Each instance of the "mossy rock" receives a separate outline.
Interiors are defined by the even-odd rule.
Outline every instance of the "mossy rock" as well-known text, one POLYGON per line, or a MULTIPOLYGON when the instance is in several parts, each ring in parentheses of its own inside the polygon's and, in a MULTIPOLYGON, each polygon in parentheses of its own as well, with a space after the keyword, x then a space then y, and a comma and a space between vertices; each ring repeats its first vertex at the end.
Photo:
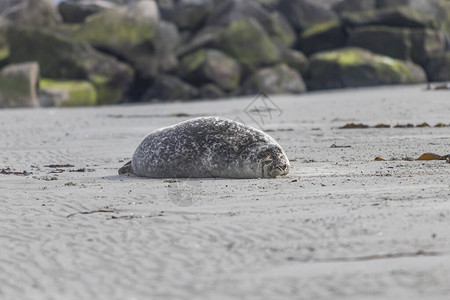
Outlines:
POLYGON ((94 47, 112 54, 131 64, 136 69, 148 77, 154 77, 158 71, 158 61, 155 51, 156 47, 155 42, 157 27, 157 20, 143 16, 139 13, 123 9, 118 9, 114 10, 107 10, 88 17, 84 23, 80 25, 79 29, 74 31, 71 36, 81 41, 86 41, 94 47))
POLYGON ((296 33, 294 29, 287 20, 281 13, 277 12, 272 12, 269 16, 265 24, 263 24, 272 40, 274 43, 287 47, 292 47, 297 39, 296 33))
POLYGON ((394 84, 405 84, 426 82, 426 77, 423 69, 419 66, 407 61, 403 61, 384 56, 378 55, 366 50, 359 48, 343 48, 341 49, 317 53, 311 57, 307 84, 310 89, 324 89, 368 86, 394 84))
POLYGON ((438 23, 434 17, 425 13, 417 11, 416 9, 406 6, 399 7, 389 8, 384 9, 347 13, 343 14, 342 18, 345 24, 354 27, 360 26, 379 25, 397 27, 420 28, 424 28, 428 27, 433 28, 438 28, 438 23))
POLYGON ((41 94, 54 95, 61 95, 57 99, 53 97, 52 101, 45 103, 44 104, 42 99, 41 102, 42 106, 59 106, 63 107, 84 106, 92 106, 97 104, 97 94, 96 90, 92 84, 88 81, 74 80, 69 81, 55 80, 44 78, 40 80, 40 86, 41 94))
POLYGON ((107 77, 101 75, 97 75, 89 79, 95 88, 97 92, 98 101, 97 101, 99 105, 113 104, 117 103, 123 100, 124 90, 118 85, 111 83, 107 77))
POLYGON ((141 18, 136 18, 127 14, 121 10, 107 10, 88 17, 78 30, 72 35, 79 39, 87 41, 93 46, 109 50, 118 54, 125 54, 125 52, 147 41, 152 41, 155 35, 155 30, 156 26, 154 21, 141 18))
POLYGON ((8 64, 9 54, 9 48, 6 46, 2 47, 0 47, 0 69, 8 64))
POLYGON ((237 59, 246 69, 255 69, 259 67, 273 64, 281 60, 279 51, 262 26, 262 25, 252 18, 246 18, 232 23, 223 31, 219 40, 218 47, 226 53, 237 59))
POLYGON ((280 64, 273 67, 262 68, 250 76, 244 84, 242 89, 245 94, 256 94, 260 92, 264 92, 268 94, 298 94, 306 91, 306 87, 301 76, 298 72, 284 64, 280 64))
POLYGON ((127 65, 110 56, 102 54, 97 51, 85 41, 77 41, 44 29, 11 28, 8 33, 8 42, 10 46, 10 55, 9 60, 12 62, 37 61, 41 67, 41 75, 46 78, 57 79, 84 80, 96 82, 98 78, 101 78, 101 85, 108 89, 121 92, 114 93, 113 97, 102 97, 103 94, 99 92, 98 97, 99 103, 115 103, 122 100, 124 94, 132 82, 134 74, 133 70, 127 65))
POLYGON ((305 30, 318 24, 324 23, 337 18, 337 16, 332 10, 325 7, 321 5, 315 1, 295 0, 280 0, 277 10, 287 17, 290 22, 295 28, 299 33, 305 30))
POLYGON ((194 84, 199 85, 203 84, 207 82, 213 83, 226 90, 233 90, 238 88, 240 80, 241 69, 238 62, 234 59, 228 56, 222 52, 214 49, 202 49, 185 56, 181 59, 180 68, 180 73, 185 80, 194 84))
POLYGON ((443 14, 443 17, 442 28, 446 33, 450 35, 450 2, 446 0, 443 0, 438 3, 440 9, 443 14))
POLYGON ((39 106, 37 94, 39 75, 39 65, 35 62, 25 62, 27 63, 11 64, 0 70, 0 107, 5 107, 9 108, 18 107, 37 107, 39 106))
POLYGON ((429 28, 407 28, 380 26, 369 26, 356 28, 350 32, 348 45, 351 46, 364 48, 376 53, 403 60, 413 60, 414 62, 424 66, 428 58, 432 56, 445 51, 445 38, 441 31, 429 28))
POLYGON ((344 46, 346 39, 346 34, 343 25, 338 19, 333 19, 328 21, 321 23, 315 25, 302 32, 300 39, 301 49, 305 54, 309 55, 316 52, 337 48, 344 46))

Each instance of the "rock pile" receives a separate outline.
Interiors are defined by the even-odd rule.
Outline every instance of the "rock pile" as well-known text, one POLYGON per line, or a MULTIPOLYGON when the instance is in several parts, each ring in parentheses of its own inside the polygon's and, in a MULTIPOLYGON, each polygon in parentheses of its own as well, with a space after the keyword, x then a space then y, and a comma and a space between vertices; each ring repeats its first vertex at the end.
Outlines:
POLYGON ((255 94, 262 90, 269 94, 282 93, 301 93, 310 90, 450 80, 450 2, 446 0, 398 0, 393 1, 375 0, 246 0, 64 0, 57 6, 50 0, 5 0, 0 3, 0 107, 37 106, 62 106, 108 104, 129 101, 209 99, 236 95, 255 94))

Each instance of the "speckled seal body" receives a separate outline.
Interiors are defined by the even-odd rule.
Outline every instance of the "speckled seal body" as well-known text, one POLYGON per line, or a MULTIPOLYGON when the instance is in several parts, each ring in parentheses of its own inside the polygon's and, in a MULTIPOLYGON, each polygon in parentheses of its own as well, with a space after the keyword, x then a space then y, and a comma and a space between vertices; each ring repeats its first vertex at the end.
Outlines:
POLYGON ((119 170, 119 174, 130 173, 140 176, 156 178, 204 178, 211 177, 234 178, 271 178, 281 175, 286 175, 290 169, 289 160, 280 145, 269 135, 259 130, 231 120, 217 117, 202 117, 185 121, 175 125, 155 130, 146 137, 137 148, 131 161, 119 170))

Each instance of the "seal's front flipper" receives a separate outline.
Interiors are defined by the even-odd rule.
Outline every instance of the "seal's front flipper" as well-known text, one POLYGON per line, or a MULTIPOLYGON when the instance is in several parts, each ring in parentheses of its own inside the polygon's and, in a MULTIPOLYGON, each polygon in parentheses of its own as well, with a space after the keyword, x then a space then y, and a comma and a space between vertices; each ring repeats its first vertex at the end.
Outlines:
POLYGON ((119 175, 128 175, 133 174, 133 170, 132 168, 131 161, 128 162, 122 167, 118 170, 119 175))

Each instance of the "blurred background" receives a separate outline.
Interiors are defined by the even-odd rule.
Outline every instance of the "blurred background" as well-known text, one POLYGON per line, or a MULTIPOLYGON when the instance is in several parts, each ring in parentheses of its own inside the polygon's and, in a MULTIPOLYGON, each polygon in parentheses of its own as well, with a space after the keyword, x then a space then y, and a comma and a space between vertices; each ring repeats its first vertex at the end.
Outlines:
POLYGON ((315 90, 381 85, 450 81, 450 0, 208 0, 0 0, 0 107, 81 106, 136 102, 209 99, 256 94, 261 91, 271 94, 299 94, 315 90))

